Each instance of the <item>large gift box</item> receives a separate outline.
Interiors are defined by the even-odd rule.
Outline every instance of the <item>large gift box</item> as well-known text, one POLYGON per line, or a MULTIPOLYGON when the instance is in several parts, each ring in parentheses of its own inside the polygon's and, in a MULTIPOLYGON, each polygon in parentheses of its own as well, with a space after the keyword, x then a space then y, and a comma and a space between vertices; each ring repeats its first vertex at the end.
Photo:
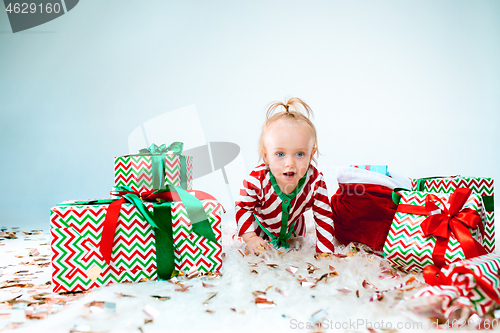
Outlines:
POLYGON ((115 186, 127 186, 136 191, 141 191, 161 189, 168 185, 180 186, 188 191, 192 188, 193 176, 193 161, 192 157, 182 155, 183 144, 179 142, 174 142, 168 147, 164 144, 160 146, 153 144, 148 148, 141 149, 138 154, 115 157, 114 164, 114 182, 115 186))
POLYGON ((485 248, 489 254, 495 250, 495 234, 494 211, 494 182, 492 178, 475 177, 464 177, 454 176, 452 177, 435 177, 416 179, 412 179, 412 190, 421 191, 440 193, 451 193, 458 188, 470 188, 472 192, 481 196, 483 200, 483 205, 486 212, 486 227, 485 248))
POLYGON ((495 253, 488 254, 448 265, 439 269, 434 266, 428 266, 424 271, 424 277, 427 283, 431 285, 415 294, 412 298, 434 296, 439 296, 442 300, 442 312, 448 314, 458 308, 466 308, 471 310, 469 314, 475 313, 480 316, 483 316, 495 308, 497 304, 500 304, 500 279, 499 275, 500 263, 500 255, 495 253))
POLYGON ((400 196, 400 201, 384 246, 384 255, 392 262, 406 271, 420 271, 429 265, 435 265, 441 267, 453 262, 462 260, 487 253, 484 247, 486 237, 485 220, 485 211, 481 197, 476 194, 472 194, 470 189, 460 188, 451 194, 439 193, 433 194, 425 192, 401 190, 397 192, 400 196))
POLYGON ((221 206, 212 196, 200 191, 152 191, 139 198, 139 194, 129 189, 120 189, 112 193, 121 199, 107 199, 82 202, 65 202, 52 208, 50 216, 50 224, 53 272, 52 279, 55 292, 79 291, 107 285, 114 282, 135 282, 145 279, 169 279, 179 271, 219 272, 221 265, 221 206))

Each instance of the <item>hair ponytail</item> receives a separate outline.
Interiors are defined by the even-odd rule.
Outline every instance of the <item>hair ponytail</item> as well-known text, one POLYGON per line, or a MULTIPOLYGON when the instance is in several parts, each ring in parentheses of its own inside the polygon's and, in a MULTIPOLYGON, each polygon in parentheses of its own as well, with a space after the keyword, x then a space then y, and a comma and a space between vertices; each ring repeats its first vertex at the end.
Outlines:
MULTIPOLYGON (((285 103, 280 102, 278 101, 270 103, 267 109, 266 114, 266 122, 272 118, 275 111, 278 107, 282 106, 285 110, 283 113, 294 118, 300 114, 302 114, 301 111, 302 110, 306 111, 304 116, 310 117, 313 116, 312 110, 302 99, 295 97, 285 99, 285 103), (297 112, 299 114, 292 115, 297 112)), ((273 116, 278 114, 278 113, 273 116)))

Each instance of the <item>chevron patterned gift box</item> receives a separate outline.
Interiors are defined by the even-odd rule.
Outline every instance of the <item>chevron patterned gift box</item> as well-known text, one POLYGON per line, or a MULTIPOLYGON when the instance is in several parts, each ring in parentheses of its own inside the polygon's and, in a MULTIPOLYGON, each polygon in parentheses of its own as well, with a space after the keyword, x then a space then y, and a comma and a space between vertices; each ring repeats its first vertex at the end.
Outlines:
POLYGON ((193 176, 193 157, 181 155, 183 144, 179 142, 175 142, 168 147, 165 145, 157 146, 153 143, 148 149, 142 149, 138 154, 115 157, 114 164, 114 186, 127 186, 136 191, 156 190, 165 187, 165 184, 180 186, 188 191, 192 188, 193 176))
POLYGON ((447 264, 487 253, 484 248, 484 234, 485 212, 480 195, 472 194, 470 189, 459 189, 452 194, 439 193, 435 194, 416 191, 400 191, 401 198, 384 246, 384 255, 392 262, 406 271, 414 271, 419 272, 429 265, 443 266, 447 264))
POLYGON ((412 179, 412 190, 440 193, 451 193, 458 188, 470 188, 472 192, 482 196, 483 204, 485 208, 486 214, 485 241, 485 248, 488 253, 494 252, 495 248, 495 234, 494 211, 494 181, 492 178, 472 177, 462 177, 456 176, 454 177, 435 177, 416 179, 412 179))
POLYGON ((492 253, 481 256, 450 264, 440 269, 434 266, 428 266, 424 271, 424 276, 427 283, 431 285, 415 294, 412 298, 431 296, 439 296, 444 300, 442 311, 445 315, 451 313, 454 309, 467 307, 471 310, 470 314, 476 313, 480 316, 484 316, 493 309, 500 303, 500 279, 499 275, 500 263, 500 254, 492 253))
MULTIPOLYGON (((50 224, 52 256, 52 279, 55 292, 62 292, 86 290, 116 282, 135 282, 145 279, 157 280, 157 261, 158 239, 154 240, 157 231, 144 218, 145 213, 129 202, 122 203, 117 213, 116 231, 111 233, 110 264, 107 263, 101 245, 105 221, 113 199, 83 202, 64 202, 52 208, 50 215, 50 224)), ((187 271, 195 269, 201 272, 218 272, 222 266, 221 253, 221 205, 215 200, 200 200, 210 227, 217 242, 213 242, 195 232, 183 202, 179 201, 168 203, 170 208, 168 212, 171 217, 171 235, 174 245, 173 249, 174 255, 172 263, 177 271, 187 271)), ((149 212, 154 212, 156 203, 144 202, 142 208, 149 212)))

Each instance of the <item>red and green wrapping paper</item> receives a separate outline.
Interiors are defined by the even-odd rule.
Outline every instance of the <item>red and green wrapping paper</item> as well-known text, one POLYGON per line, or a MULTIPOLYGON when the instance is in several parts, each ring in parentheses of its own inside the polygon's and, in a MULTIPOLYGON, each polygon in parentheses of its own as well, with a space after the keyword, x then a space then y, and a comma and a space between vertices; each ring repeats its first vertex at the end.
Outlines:
MULTIPOLYGON (((222 206, 212 198, 198 200, 206 214, 208 227, 216 242, 209 240, 193 227, 184 203, 179 201, 157 203, 145 201, 142 206, 123 201, 116 212, 116 225, 109 228, 110 218, 113 213, 111 207, 117 200, 109 199, 82 203, 66 202, 52 208, 50 216, 51 224, 50 228, 51 234, 52 262, 53 271, 52 279, 55 292, 64 292, 86 290, 118 282, 136 282, 144 278, 153 280, 158 278, 160 266, 164 269, 170 260, 176 271, 188 271, 194 269, 201 272, 218 272, 222 266, 221 253, 221 214, 222 206), (165 222, 157 218, 161 212, 171 216, 168 225, 171 225, 170 238, 173 245, 170 250, 160 243, 165 234, 151 225, 145 215, 153 216, 154 212, 156 224, 165 222), (111 242, 106 245, 103 241, 111 233, 111 242), (159 262, 160 253, 163 259, 159 262), (108 229, 103 228, 107 223, 108 229)), ((204 193, 199 191, 189 191, 193 193, 204 193)), ((202 224, 195 223, 195 227, 202 224)), ((169 279, 170 275, 162 279, 169 279)))
POLYGON ((485 241, 485 248, 488 253, 494 252, 495 248, 495 234, 494 211, 494 180, 491 178, 475 177, 457 177, 434 177, 418 179, 412 179, 412 190, 440 193, 451 193, 458 188, 470 188, 472 192, 481 196, 483 200, 483 204, 486 212, 485 241))
POLYGON ((487 253, 484 248, 485 240, 485 212, 482 199, 479 195, 471 193, 471 189, 459 189, 452 194, 438 193, 434 194, 416 191, 399 191, 400 201, 384 246, 384 255, 393 263, 406 271, 422 271, 427 265, 436 265, 441 267, 450 263, 485 254, 487 253))
POLYGON ((148 148, 142 149, 138 154, 115 157, 114 164, 114 186, 127 186, 136 191, 142 191, 162 189, 168 184, 181 187, 187 190, 192 189, 193 175, 193 161, 192 157, 182 155, 183 144, 179 142, 174 142, 168 147, 164 144, 160 146, 153 144, 148 148))
POLYGON ((413 298, 419 297, 438 296, 444 299, 442 313, 449 312, 455 308, 462 308, 466 307, 472 310, 470 314, 475 313, 480 316, 483 316, 500 304, 500 279, 499 275, 500 265, 500 255, 496 253, 492 253, 459 262, 453 263, 439 269, 433 266, 428 266, 424 271, 424 276, 427 283, 431 285, 415 294, 413 298))

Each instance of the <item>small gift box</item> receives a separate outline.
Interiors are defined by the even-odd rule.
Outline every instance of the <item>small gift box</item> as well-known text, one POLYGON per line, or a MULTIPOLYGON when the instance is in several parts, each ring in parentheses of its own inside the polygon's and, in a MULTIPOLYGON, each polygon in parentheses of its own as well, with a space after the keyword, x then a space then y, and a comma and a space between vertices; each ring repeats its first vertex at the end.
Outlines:
POLYGON ((472 194, 470 189, 461 188, 450 194, 436 194, 414 191, 403 191, 397 192, 400 196, 399 204, 387 237, 384 247, 384 255, 392 262, 407 271, 420 271, 429 265, 443 266, 450 263, 485 254, 487 253, 483 246, 484 235, 485 213, 481 197, 476 194, 472 194))
POLYGON ((64 202, 52 208, 50 216, 50 224, 53 274, 52 279, 55 292, 64 292, 84 290, 107 285, 114 282, 135 282, 145 279, 169 279, 178 271, 218 272, 221 267, 221 206, 212 196, 200 191, 187 191, 169 186, 166 190, 145 192, 140 194, 128 188, 118 188, 112 194, 120 198, 74 202, 64 202))
POLYGON ((182 155, 183 143, 179 142, 174 142, 168 147, 164 144, 160 146, 153 144, 148 148, 141 149, 138 154, 115 157, 114 164, 114 182, 115 186, 127 186, 131 188, 135 191, 144 191, 162 189, 167 185, 179 186, 187 190, 192 189, 193 175, 193 164, 192 157, 182 155))
POLYGON ((447 318, 454 309, 461 308, 467 308, 469 315, 475 313, 480 316, 483 316, 495 308, 496 304, 500 304, 500 279, 499 275, 500 263, 500 254, 492 253, 448 265, 440 269, 434 266, 427 266, 424 271, 424 277, 427 283, 431 285, 415 294, 413 298, 421 297, 436 296, 440 297, 443 301, 441 311, 447 314, 443 317, 447 318))
POLYGON ((358 168, 374 172, 381 174, 386 176, 389 175, 388 170, 388 166, 386 165, 351 165, 351 167, 358 168))
POLYGON ((494 182, 492 178, 474 177, 466 177, 454 176, 452 177, 433 177, 417 179, 412 179, 412 190, 439 193, 451 193, 458 188, 468 188, 472 190, 472 192, 481 196, 483 201, 483 205, 485 210, 486 222, 484 240, 484 247, 488 253, 494 252, 495 248, 495 234, 494 211, 494 182))

